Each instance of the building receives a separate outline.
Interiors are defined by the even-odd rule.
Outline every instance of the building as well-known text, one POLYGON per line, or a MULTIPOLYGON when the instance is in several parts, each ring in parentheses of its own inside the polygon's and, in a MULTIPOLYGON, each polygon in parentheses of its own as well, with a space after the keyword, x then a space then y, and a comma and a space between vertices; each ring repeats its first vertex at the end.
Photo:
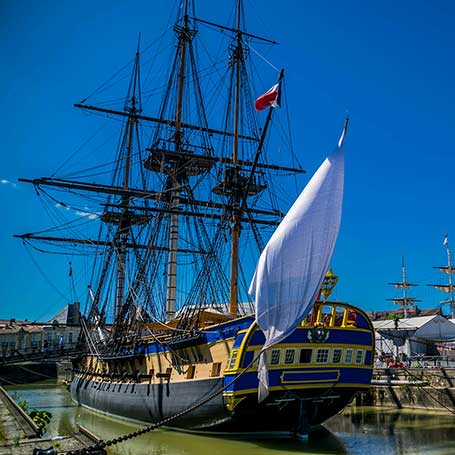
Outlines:
POLYGON ((0 357, 9 357, 22 354, 28 354, 61 349, 61 340, 65 349, 70 349, 75 347, 81 330, 79 307, 79 302, 67 305, 49 321, 45 322, 32 322, 25 320, 21 321, 16 319, 0 320, 0 357))
MULTIPOLYGON (((372 321, 392 319, 397 318, 403 318, 403 314, 404 312, 403 308, 398 308, 396 309, 390 310, 367 312, 368 315, 372 321)), ((416 304, 412 307, 407 308, 407 318, 427 316, 438 315, 445 316, 442 312, 440 307, 429 309, 420 309, 416 304)))
POLYGON ((431 316, 424 316, 398 319, 378 320, 373 322, 376 333, 376 349, 378 353, 395 356, 403 354, 408 357, 421 356, 440 356, 439 345, 445 343, 455 340, 455 324, 449 320, 439 315, 433 315, 431 316))

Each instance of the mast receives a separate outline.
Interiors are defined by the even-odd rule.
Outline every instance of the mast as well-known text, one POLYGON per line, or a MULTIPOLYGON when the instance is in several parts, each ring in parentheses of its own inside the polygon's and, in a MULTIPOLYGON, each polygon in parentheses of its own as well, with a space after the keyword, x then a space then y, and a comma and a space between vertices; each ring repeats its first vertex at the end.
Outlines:
MULTIPOLYGON (((127 210, 123 207, 121 210, 120 222, 118 226, 119 238, 119 246, 117 252, 117 272, 114 319, 116 319, 120 313, 123 304, 125 291, 126 245, 128 238, 129 228, 127 210)), ((136 53, 133 74, 134 81, 133 86, 133 94, 130 107, 125 106, 125 111, 129 112, 129 115, 126 129, 127 141, 127 145, 125 161, 125 174, 123 180, 123 189, 128 189, 130 182, 131 154, 133 142, 133 137, 136 120, 134 117, 136 113, 136 83, 139 66, 139 48, 136 53)), ((122 206, 125 207, 129 205, 129 196, 122 196, 122 206)))
POLYGON ((451 263, 451 252, 449 246, 448 234, 447 232, 444 238, 443 244, 446 248, 447 258, 447 266, 437 267, 433 267, 434 269, 438 269, 441 273, 449 275, 448 284, 442 284, 444 285, 436 284, 431 284, 427 285, 446 293, 450 295, 450 298, 446 300, 440 302, 441 305, 446 304, 450 304, 450 309, 451 319, 455 318, 455 285, 453 281, 453 275, 455 272, 455 267, 451 263))
POLYGON ((408 290, 418 285, 412 284, 407 281, 406 269, 404 256, 402 256, 402 282, 387 283, 393 286, 398 289, 403 289, 403 293, 402 297, 395 298, 391 299, 386 299, 386 300, 395 302, 393 303, 403 307, 403 317, 407 319, 407 308, 414 306, 414 302, 418 302, 422 301, 412 297, 408 296, 408 290))
MULTIPOLYGON (((251 211, 247 206, 247 199, 252 196, 256 196, 267 188, 265 181, 257 176, 256 169, 265 167, 259 160, 272 113, 270 109, 261 133, 251 134, 258 137, 257 143, 251 152, 255 154, 253 161, 247 161, 239 159, 241 139, 243 144, 251 148, 252 142, 248 143, 244 138, 252 135, 241 131, 242 122, 246 116, 250 129, 255 122, 249 109, 253 104, 250 96, 246 66, 246 61, 248 48, 243 36, 252 37, 268 42, 272 42, 247 33, 241 30, 242 6, 242 0, 237 0, 235 28, 228 28, 211 23, 209 24, 234 33, 234 41, 230 49, 231 75, 229 93, 234 100, 233 107, 229 105, 226 114, 226 130, 230 122, 233 108, 233 138, 231 158, 225 158, 222 162, 227 164, 224 170, 223 177, 212 190, 216 194, 226 197, 226 214, 231 224, 229 299, 229 314, 236 316, 238 312, 239 284, 239 243, 242 226, 243 216, 247 212, 250 224, 254 225, 256 221, 250 215, 251 211), (245 169, 243 164, 247 162, 250 164, 250 169, 245 169)), ((280 71, 279 82, 283 76, 283 71, 280 71)), ((202 22, 209 22, 196 19, 202 22)))
MULTIPOLYGON (((180 173, 174 168, 174 172, 168 176, 168 187, 171 191, 169 209, 174 212, 170 217, 169 234, 169 248, 167 278, 167 294, 166 311, 167 319, 170 320, 174 318, 176 309, 177 263, 177 255, 179 228, 179 216, 176 212, 178 211, 180 204, 180 197, 182 181, 180 173)), ((185 76, 185 69, 187 42, 190 36, 188 12, 188 6, 189 0, 185 0, 184 4, 183 25, 179 34, 180 64, 178 79, 178 86, 177 101, 175 117, 175 131, 174 135, 175 149, 176 153, 181 153, 183 136, 181 132, 182 112, 185 76)))
POLYGON ((237 11, 233 29, 197 19, 191 0, 182 0, 174 30, 177 36, 174 58, 157 117, 143 116, 140 96, 139 51, 138 47, 125 103, 118 109, 85 104, 88 98, 75 106, 89 112, 125 120, 113 178, 109 184, 84 181, 86 176, 73 179, 55 178, 19 179, 34 185, 37 192, 51 199, 56 205, 76 210, 72 203, 66 205, 46 192, 48 188, 65 190, 80 198, 107 197, 92 211, 97 219, 110 226, 101 228, 97 237, 89 233, 67 236, 53 235, 53 230, 19 235, 26 244, 37 241, 56 247, 61 242, 72 248, 94 247, 102 262, 90 280, 96 280, 92 301, 96 307, 99 301, 103 313, 109 301, 117 323, 113 333, 118 337, 125 336, 134 322, 136 303, 160 318, 173 319, 180 299, 197 311, 198 305, 223 304, 229 295, 229 312, 235 316, 238 311, 239 287, 239 241, 243 223, 249 223, 257 242, 257 226, 276 226, 285 215, 278 210, 249 207, 248 198, 257 196, 267 188, 264 177, 267 170, 296 173, 306 172, 300 167, 286 167, 259 161, 272 114, 271 109, 261 131, 254 110, 246 65, 249 53, 248 38, 272 42, 241 30, 243 9, 242 0, 236 0, 237 11), (224 76, 229 82, 229 100, 222 129, 209 129, 196 60, 194 37, 197 33, 197 21, 231 32, 229 70, 224 76), (183 267, 190 266, 196 270, 194 284, 184 282, 182 294, 177 294, 177 287, 183 279, 178 277, 177 262, 184 255, 194 255, 191 262, 182 259, 183 267), (154 130, 147 151, 150 155, 142 160, 138 132, 138 127, 146 121, 154 130), (149 180, 144 177, 143 168, 161 175, 149 180), (202 187, 200 181, 216 178, 215 186, 202 187), (212 146, 212 135, 223 152, 217 154, 212 146), (229 229, 232 235, 232 243, 221 242, 229 229), (221 198, 206 197, 208 187, 221 198), (230 253, 230 276, 224 261, 230 253), (220 221, 207 226, 207 219, 220 221), (133 271, 131 277, 127 277, 127 269, 133 271))
MULTIPOLYGON (((126 268, 127 246, 131 223, 128 208, 131 199, 127 195, 123 195, 121 201, 121 205, 118 227, 119 246, 117 248, 117 264, 116 287, 115 302, 114 321, 118 318, 124 303, 126 268)), ((125 167, 123 181, 123 189, 126 190, 130 187, 130 180, 131 160, 134 135, 137 121, 136 117, 137 109, 136 105, 137 103, 136 93, 139 83, 139 60, 140 56, 139 49, 139 40, 138 43, 138 48, 136 53, 132 76, 132 84, 130 83, 130 91, 123 110, 129 114, 125 133, 126 137, 126 146, 125 167)), ((104 221, 110 221, 111 217, 105 218, 104 221)))
POLYGON ((454 292, 453 277, 452 275, 453 271, 451 263, 451 254, 448 241, 448 234, 446 234, 445 243, 447 253, 448 267, 449 282, 450 292, 450 302, 449 300, 451 311, 451 319, 455 318, 454 307, 455 300, 454 299, 454 292))
MULTIPOLYGON (((231 236, 231 263, 229 313, 232 315, 237 315, 238 305, 238 273, 239 251, 239 241, 241 226, 239 218, 240 200, 240 194, 235 190, 233 193, 232 217, 231 236)), ((243 57, 242 34, 240 29, 241 7, 241 0, 237 0, 237 20, 236 43, 236 47, 234 51, 235 79, 235 97, 234 120, 234 139, 232 161, 235 170, 235 174, 238 174, 237 163, 238 158, 239 132, 239 115, 240 93, 240 66, 243 61, 243 57)))

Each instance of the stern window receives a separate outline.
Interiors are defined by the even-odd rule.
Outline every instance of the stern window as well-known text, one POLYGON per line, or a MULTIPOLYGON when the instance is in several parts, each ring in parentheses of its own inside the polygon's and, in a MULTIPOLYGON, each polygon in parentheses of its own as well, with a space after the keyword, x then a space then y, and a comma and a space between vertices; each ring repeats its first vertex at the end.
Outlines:
POLYGON ((362 350, 357 350, 356 354, 355 363, 358 364, 362 364, 363 362, 363 355, 364 351, 362 350))
POLYGON ((345 355, 345 362, 343 363, 350 364, 352 363, 353 350, 351 349, 347 349, 345 355))
POLYGON ((329 354, 329 349, 318 349, 317 352, 316 363, 326 363, 328 362, 329 354))
POLYGON ((285 354, 285 359, 284 363, 287 364, 292 364, 294 363, 295 355, 295 349, 286 349, 285 354))
POLYGON ((228 365, 227 369, 229 370, 234 368, 235 364, 237 359, 238 351, 234 350, 236 351, 232 351, 230 359, 228 365))
POLYGON ((270 364, 272 365, 276 365, 280 363, 280 358, 281 350, 279 349, 273 349, 271 352, 270 364))
POLYGON ((311 363, 312 359, 312 354, 313 350, 311 349, 307 349, 303 348, 300 352, 300 363, 304 364, 308 364, 311 363))
POLYGON ((339 363, 341 362, 342 350, 343 349, 334 349, 333 351, 333 355, 332 362, 335 363, 339 363))

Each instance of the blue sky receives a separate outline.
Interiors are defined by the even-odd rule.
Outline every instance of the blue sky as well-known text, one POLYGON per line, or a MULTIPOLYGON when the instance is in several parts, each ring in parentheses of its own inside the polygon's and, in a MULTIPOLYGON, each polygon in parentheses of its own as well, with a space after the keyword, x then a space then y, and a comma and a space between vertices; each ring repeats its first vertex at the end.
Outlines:
MULTIPOLYGON (((397 295, 386 283, 400 279, 401 256, 405 254, 410 280, 422 284, 442 281, 431 266, 446 264, 442 242, 446 230, 455 247, 455 211, 452 207, 455 146, 455 63, 454 3, 450 1, 315 2, 283 0, 277 9, 277 2, 245 0, 250 32, 276 39, 281 43, 266 54, 276 67, 286 67, 288 107, 292 120, 294 147, 300 161, 310 175, 334 146, 347 111, 352 119, 346 145, 346 189, 342 226, 332 265, 341 278, 335 296, 369 310, 379 310, 391 306, 383 299, 397 295)), ((89 137, 92 131, 85 116, 72 105, 85 97, 132 57, 140 31, 144 46, 154 41, 168 24, 176 1, 166 0, 126 2, 118 0, 103 1, 5 1, 0 2, 1 110, 0 134, 2 138, 0 200, 3 218, 0 228, 1 255, 0 264, 0 317, 42 319, 50 316, 67 302, 43 277, 20 242, 11 234, 33 231, 44 224, 42 208, 31 187, 17 183, 17 178, 49 175, 89 137)), ((64 295, 69 295, 67 262, 57 257, 46 259, 33 255, 48 277, 64 295)), ((201 17, 224 24, 231 17, 232 7, 229 3, 199 0, 198 10, 201 17)), ((444 296, 423 285, 413 293, 423 300, 421 307, 435 307, 444 296)))

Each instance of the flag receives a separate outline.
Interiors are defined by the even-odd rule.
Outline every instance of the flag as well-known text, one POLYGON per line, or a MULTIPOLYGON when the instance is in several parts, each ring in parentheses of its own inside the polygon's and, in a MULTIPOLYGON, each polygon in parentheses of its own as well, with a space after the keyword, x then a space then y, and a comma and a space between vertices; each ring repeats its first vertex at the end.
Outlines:
POLYGON ((444 246, 448 246, 448 234, 446 234, 444 238, 443 245, 444 246))
POLYGON ((277 83, 270 89, 265 93, 255 100, 255 108, 258 112, 263 110, 269 107, 280 107, 281 95, 281 83, 277 83))

